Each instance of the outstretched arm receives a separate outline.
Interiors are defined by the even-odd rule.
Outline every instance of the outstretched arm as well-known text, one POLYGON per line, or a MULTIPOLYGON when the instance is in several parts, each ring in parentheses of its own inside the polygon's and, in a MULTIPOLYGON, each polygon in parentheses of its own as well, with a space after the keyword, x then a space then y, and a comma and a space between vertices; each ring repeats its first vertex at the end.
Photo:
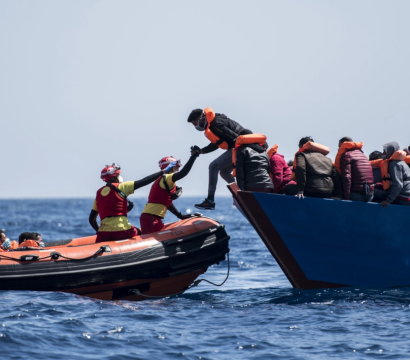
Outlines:
POLYGON ((98 212, 94 210, 91 210, 89 217, 89 222, 90 224, 97 233, 99 228, 97 221, 96 221, 98 214, 98 212))
POLYGON ((162 176, 164 172, 162 170, 158 172, 148 176, 140 180, 134 181, 134 190, 147 185, 153 182, 161 176, 162 176))
POLYGON ((190 159, 188 161, 182 169, 182 170, 178 172, 173 174, 172 179, 172 180, 175 184, 176 181, 180 180, 186 176, 190 171, 196 159, 199 155, 198 153, 193 154, 195 155, 191 155, 190 159))
POLYGON ((194 216, 192 215, 187 214, 185 215, 183 214, 177 210, 174 204, 171 204, 169 208, 168 206, 168 210, 173 214, 179 219, 181 220, 186 219, 194 216))

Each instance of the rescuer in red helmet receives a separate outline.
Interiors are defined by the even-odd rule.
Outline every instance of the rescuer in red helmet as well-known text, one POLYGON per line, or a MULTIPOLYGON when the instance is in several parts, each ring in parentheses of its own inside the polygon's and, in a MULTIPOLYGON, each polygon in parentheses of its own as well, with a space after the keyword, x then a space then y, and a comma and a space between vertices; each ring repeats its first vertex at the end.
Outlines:
POLYGON ((159 167, 164 170, 168 174, 159 176, 152 186, 149 194, 148 201, 140 217, 141 230, 143 235, 148 233, 157 232, 163 230, 165 226, 162 220, 168 210, 180 219, 185 219, 190 217, 193 215, 183 215, 176 209, 173 203, 182 193, 182 188, 176 187, 176 181, 180 180, 188 174, 192 167, 196 159, 199 155, 199 148, 191 148, 192 154, 186 165, 179 171, 181 164, 177 159, 171 156, 163 158, 159 161, 159 167))
POLYGON ((121 170, 120 166, 115 164, 105 166, 101 173, 101 179, 107 183, 98 190, 96 196, 89 218, 89 222, 93 228, 97 231, 97 242, 128 239, 138 235, 140 231, 128 222, 127 213, 132 209, 133 205, 127 198, 129 195, 133 194, 135 190, 151 183, 166 172, 167 168, 140 180, 124 182, 121 176, 121 170), (96 219, 99 213, 101 220, 100 226, 98 226, 96 219))

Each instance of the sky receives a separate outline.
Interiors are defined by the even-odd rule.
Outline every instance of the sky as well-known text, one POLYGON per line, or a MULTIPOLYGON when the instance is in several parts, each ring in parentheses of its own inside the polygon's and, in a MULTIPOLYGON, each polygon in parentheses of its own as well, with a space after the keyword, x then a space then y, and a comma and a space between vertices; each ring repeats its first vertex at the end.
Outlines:
MULTIPOLYGON (((106 0, 0 0, 0 156, 3 173, 0 198, 43 198, 92 197, 103 184, 99 174, 105 164, 120 163, 125 181, 140 179, 159 170, 158 161, 168 154, 187 162, 192 145, 205 146, 209 141, 186 121, 191 109, 210 107, 255 132, 267 135, 269 145, 278 144, 280 153, 288 160, 293 158, 300 138, 309 134, 315 141, 331 148, 330 157, 335 158, 339 138, 346 136, 363 142, 366 155, 390 141, 397 141, 402 147, 410 145, 410 131, 406 128, 410 115, 410 21, 410 1, 346 0, 341 1, 255 0, 160 1, 106 0)), ((198 200, 207 196, 208 166, 223 150, 199 156, 189 175, 180 182, 185 194, 198 196, 198 200)), ((221 177, 218 184, 217 197, 230 195, 221 177)), ((134 196, 147 197, 148 186, 138 190, 134 196)))

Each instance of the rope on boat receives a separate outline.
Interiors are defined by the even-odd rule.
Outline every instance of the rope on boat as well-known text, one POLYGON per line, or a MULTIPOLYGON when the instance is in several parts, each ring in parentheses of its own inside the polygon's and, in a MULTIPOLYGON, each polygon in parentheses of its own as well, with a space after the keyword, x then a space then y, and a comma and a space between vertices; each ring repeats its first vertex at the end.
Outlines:
POLYGON ((206 279, 201 279, 195 280, 193 284, 191 285, 186 289, 180 292, 174 293, 175 294, 170 294, 159 296, 146 295, 141 293, 138 289, 134 289, 128 290, 131 292, 139 296, 142 296, 148 298, 162 298, 181 294, 190 289, 197 286, 203 281, 207 282, 210 284, 218 287, 223 285, 227 280, 229 276, 230 272, 230 268, 229 251, 227 253, 228 269, 226 277, 222 283, 220 284, 216 284, 206 279))
POLYGON ((59 259, 60 257, 68 260, 78 261, 87 260, 95 257, 103 253, 107 250, 104 246, 101 246, 93 255, 83 258, 78 259, 72 258, 67 257, 62 255, 58 252, 51 252, 50 255, 41 258, 37 255, 33 254, 23 255, 18 258, 15 258, 7 256, 0 254, 0 259, 4 259, 18 261, 37 261, 45 259, 51 258, 55 260, 59 259))

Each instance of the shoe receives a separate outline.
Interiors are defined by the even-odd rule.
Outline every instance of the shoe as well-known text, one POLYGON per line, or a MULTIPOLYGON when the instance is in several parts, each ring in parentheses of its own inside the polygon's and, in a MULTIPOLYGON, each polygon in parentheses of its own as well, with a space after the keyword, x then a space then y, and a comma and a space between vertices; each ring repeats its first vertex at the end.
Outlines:
POLYGON ((206 198, 205 199, 202 203, 198 204, 194 204, 195 208, 203 210, 215 210, 215 202, 210 200, 206 198))

